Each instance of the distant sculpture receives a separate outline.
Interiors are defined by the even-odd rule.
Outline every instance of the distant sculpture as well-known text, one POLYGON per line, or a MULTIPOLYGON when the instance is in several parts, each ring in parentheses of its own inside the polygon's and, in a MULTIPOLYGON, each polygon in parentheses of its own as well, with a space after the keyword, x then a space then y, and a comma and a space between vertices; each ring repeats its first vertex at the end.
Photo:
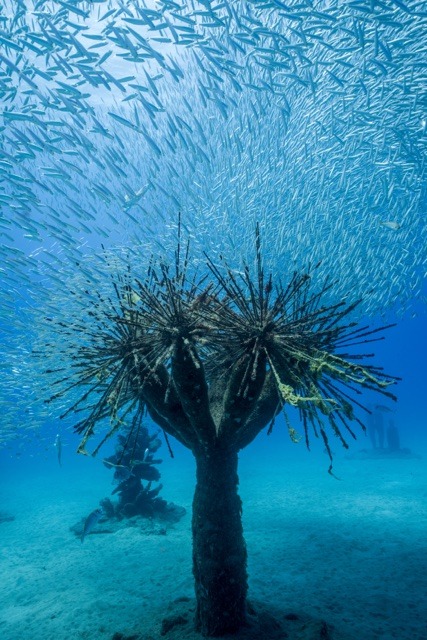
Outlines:
POLYGON ((392 411, 388 406, 382 405, 377 405, 369 407, 369 418, 367 424, 367 431, 372 445, 371 449, 365 448, 345 456, 350 459, 361 459, 368 460, 389 459, 422 458, 419 454, 412 452, 410 448, 401 447, 399 431, 393 419, 389 419, 386 428, 384 422, 384 414, 392 411))
POLYGON ((400 442, 400 438, 398 430, 395 425, 393 420, 390 420, 387 430, 387 442, 388 448, 390 452, 394 452, 401 451, 400 442))
POLYGON ((398 430, 393 420, 390 419, 386 430, 384 420, 384 414, 391 412, 390 408, 384 405, 375 405, 374 407, 370 406, 370 412, 367 427, 368 434, 373 448, 375 450, 381 450, 385 453, 394 453, 402 451, 400 445, 400 438, 398 430))
POLYGON ((368 419, 367 428, 369 436, 373 449, 384 449, 384 435, 385 435, 383 414, 377 410, 373 410, 370 414, 368 419))
POLYGON ((118 495, 118 501, 113 501, 107 498, 100 502, 106 516, 121 519, 139 515, 148 518, 156 518, 164 521, 177 522, 185 513, 185 508, 169 503, 158 495, 162 489, 162 485, 152 488, 152 483, 160 480, 160 473, 157 467, 162 461, 152 456, 162 444, 156 433, 151 435, 146 427, 140 426, 137 432, 133 434, 129 427, 125 429, 123 434, 119 434, 115 453, 104 461, 105 466, 114 469, 114 479, 117 485, 112 493, 118 495), (148 481, 145 485, 143 481, 148 481))

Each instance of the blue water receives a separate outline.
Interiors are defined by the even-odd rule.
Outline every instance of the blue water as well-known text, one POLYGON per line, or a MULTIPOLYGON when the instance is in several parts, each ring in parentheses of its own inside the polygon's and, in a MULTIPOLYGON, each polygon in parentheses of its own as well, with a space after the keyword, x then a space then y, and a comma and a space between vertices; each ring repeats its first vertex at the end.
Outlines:
MULTIPOLYGON (((279 419, 270 437, 263 433, 240 455, 240 491, 243 501, 243 520, 248 552, 249 585, 252 598, 268 602, 280 610, 327 620, 340 638, 417 639, 425 638, 425 602, 426 460, 425 415, 421 372, 425 347, 422 316, 400 322, 376 351, 387 369, 402 375, 396 407, 392 415, 400 433, 401 447, 410 448, 414 458, 349 459, 336 441, 331 441, 336 479, 327 474, 329 462, 321 444, 315 440, 309 453, 302 443, 291 444, 283 421, 279 419)), ((0 595, 0 629, 7 640, 71 637, 111 639, 114 633, 136 634, 152 633, 155 620, 164 618, 166 600, 192 596, 190 517, 196 469, 190 452, 172 440, 175 459, 170 459, 164 443, 160 450, 163 497, 185 507, 188 513, 163 536, 145 536, 130 528, 129 534, 89 535, 83 546, 69 529, 94 509, 113 489, 112 474, 100 461, 112 450, 109 445, 99 459, 86 458, 75 454, 78 437, 67 431, 64 437, 62 468, 58 464, 53 441, 59 423, 47 423, 40 433, 43 445, 25 435, 25 431, 1 451, 1 509, 16 519, 1 524, 3 579, 0 595)), ((361 434, 351 446, 350 453, 370 448, 369 438, 361 434)))
MULTIPOLYGON (((427 636, 426 617, 427 439, 424 365, 427 357, 426 298, 427 13, 425 2, 393 0, 254 2, 160 2, 136 0, 5 0, 0 7, 0 333, 1 344, 0 515, 1 562, 0 635, 7 640, 112 639, 115 633, 154 638, 168 601, 194 595, 191 568, 191 504, 196 472, 192 454, 171 436, 172 458, 163 439, 161 449, 162 497, 186 508, 186 515, 162 536, 131 527, 103 535, 88 535, 83 545, 69 528, 88 516, 113 489, 112 474, 101 462, 114 451, 114 436, 93 459, 75 453, 81 439, 72 429, 84 413, 66 412, 79 397, 73 390, 46 404, 76 374, 74 355, 99 329, 92 312, 114 296, 114 278, 144 279, 152 260, 175 265, 177 238, 181 240, 181 265, 189 242, 188 273, 209 273, 205 257, 235 273, 256 269, 255 229, 259 226, 264 277, 286 286, 295 271, 312 273, 312 292, 319 291, 327 277, 334 283, 323 299, 325 303, 362 301, 349 318, 372 328, 393 324, 379 341, 355 347, 353 353, 375 353, 371 362, 403 380, 391 388, 397 403, 366 390, 354 397, 364 405, 386 404, 381 416, 386 430, 392 420, 400 436, 400 451, 373 451, 369 437, 355 424, 356 442, 347 434, 348 450, 328 431, 333 470, 322 440, 311 434, 309 452, 303 441, 292 443, 282 414, 268 437, 265 428, 240 456, 240 481, 251 596, 286 612, 294 612, 333 624, 337 640, 424 640, 427 636), (60 467, 54 442, 59 433, 63 446, 60 467)), ((304 429, 294 408, 286 413, 299 439, 304 429)), ((357 416, 368 425, 367 412, 357 409, 357 416)), ((144 421, 151 430, 158 429, 148 417, 144 421)))

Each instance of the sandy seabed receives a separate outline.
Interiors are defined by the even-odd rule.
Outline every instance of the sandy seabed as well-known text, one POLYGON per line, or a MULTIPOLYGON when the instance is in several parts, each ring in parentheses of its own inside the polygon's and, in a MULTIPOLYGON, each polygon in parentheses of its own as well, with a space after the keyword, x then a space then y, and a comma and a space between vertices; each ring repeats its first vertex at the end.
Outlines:
MULTIPOLYGON (((427 640, 427 466, 424 459, 390 460, 339 460, 335 469, 341 480, 334 479, 308 455, 274 460, 242 456, 240 467, 240 491, 244 507, 244 526, 247 545, 250 598, 259 614, 255 627, 241 635, 246 638, 304 640, 324 639, 345 640, 427 640), (276 632, 274 619, 282 617, 284 626, 276 632)), ((44 463, 19 461, 14 471, 2 474, 0 488, 0 511, 14 517, 0 522, 0 637, 4 640, 156 640, 165 629, 164 618, 180 622, 162 637, 175 640, 196 638, 192 628, 193 584, 191 569, 191 503, 194 484, 194 467, 187 459, 162 466, 163 497, 187 508, 187 515, 164 535, 148 535, 135 526, 109 534, 89 535, 82 544, 69 528, 96 507, 111 490, 111 474, 91 460, 58 468, 54 460, 44 463)))

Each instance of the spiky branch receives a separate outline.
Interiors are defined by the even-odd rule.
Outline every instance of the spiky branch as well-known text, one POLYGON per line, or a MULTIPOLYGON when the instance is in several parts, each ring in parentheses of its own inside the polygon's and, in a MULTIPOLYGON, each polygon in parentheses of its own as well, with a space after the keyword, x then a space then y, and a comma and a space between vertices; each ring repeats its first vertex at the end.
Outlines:
MULTIPOLYGON (((163 429, 195 452, 215 445, 242 449, 288 405, 298 407, 308 446, 310 425, 316 436, 320 434, 330 455, 329 441, 324 422, 346 447, 345 434, 355 435, 349 424, 356 419, 354 408, 361 405, 353 395, 365 387, 395 399, 388 387, 397 380, 364 361, 372 354, 356 355, 340 352, 347 347, 375 341, 372 335, 378 332, 345 320, 358 304, 321 304, 326 295, 331 293, 334 283, 327 281, 319 291, 312 291, 312 273, 293 274, 287 286, 264 274, 259 229, 256 229, 256 272, 254 277, 248 266, 238 275, 224 264, 216 264, 207 257, 210 277, 190 276, 188 244, 183 259, 179 240, 173 271, 162 263, 151 263, 145 280, 133 279, 130 273, 113 278, 114 300, 100 296, 92 312, 93 326, 88 333, 85 345, 78 347, 72 359, 78 378, 69 386, 61 384, 54 398, 75 387, 85 390, 64 414, 88 409, 88 414, 76 424, 76 431, 84 435, 80 449, 84 453, 87 441, 93 435, 97 422, 109 417, 110 428, 103 441, 114 433, 130 415, 136 423, 145 409, 163 429)), ((291 439, 297 439, 296 431, 286 418, 291 439)))

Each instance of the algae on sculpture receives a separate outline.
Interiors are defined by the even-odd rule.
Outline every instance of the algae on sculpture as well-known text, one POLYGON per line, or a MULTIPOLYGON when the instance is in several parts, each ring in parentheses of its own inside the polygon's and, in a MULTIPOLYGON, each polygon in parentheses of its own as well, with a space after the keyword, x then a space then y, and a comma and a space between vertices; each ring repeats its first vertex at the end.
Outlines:
MULTIPOLYGON (((191 450, 196 460, 197 480, 193 503, 193 569, 196 599, 196 628, 207 637, 237 632, 245 622, 247 610, 247 555, 242 525, 242 505, 238 492, 238 454, 289 404, 298 407, 307 446, 310 428, 323 442, 332 459, 326 425, 346 448, 345 434, 355 437, 350 422, 364 426, 354 412, 353 392, 360 386, 394 397, 386 388, 396 380, 385 375, 380 368, 362 363, 364 356, 347 354, 347 345, 362 344, 373 331, 345 319, 357 304, 326 304, 322 301, 333 292, 333 282, 326 282, 318 291, 312 291, 310 273, 294 274, 286 285, 276 275, 264 273, 259 233, 256 229, 255 274, 247 267, 238 273, 207 258, 207 271, 201 275, 193 274, 187 251, 183 258, 179 241, 173 265, 152 261, 147 274, 124 272, 114 278, 115 300, 102 296, 91 312, 96 330, 91 331, 85 343, 73 351, 84 393, 70 408, 70 412, 89 406, 89 414, 75 426, 83 436, 79 450, 83 454, 98 422, 108 415, 111 429, 95 450, 122 425, 124 419, 132 416, 132 427, 136 428, 146 410, 161 428, 191 450)), ((290 436, 296 440, 296 431, 285 416, 290 436)))

